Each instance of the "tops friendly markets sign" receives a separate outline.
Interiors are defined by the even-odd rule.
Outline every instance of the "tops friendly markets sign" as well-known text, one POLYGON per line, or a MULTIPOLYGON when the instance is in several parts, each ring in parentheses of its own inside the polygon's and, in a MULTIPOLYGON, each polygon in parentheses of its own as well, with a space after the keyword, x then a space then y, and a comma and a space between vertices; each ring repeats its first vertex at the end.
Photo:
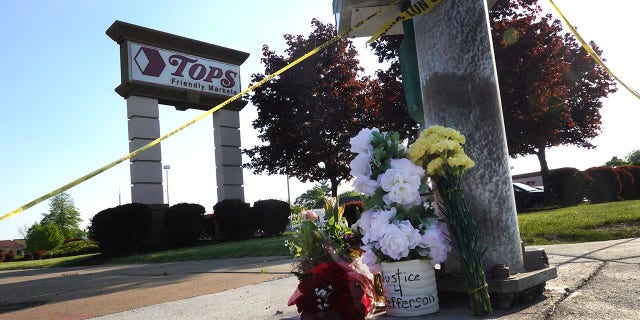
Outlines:
MULTIPOLYGON (((249 57, 248 53, 164 32, 119 21, 115 21, 106 31, 107 35, 120 45, 121 84, 116 88, 116 92, 125 98, 136 96, 155 98, 162 104, 174 105, 178 110, 194 109, 208 110, 241 92, 240 73, 240 65, 249 57)), ((225 106, 226 109, 241 110, 248 102, 238 99, 225 106)))
POLYGON ((207 93, 213 93, 228 96, 232 96, 240 92, 239 66, 229 64, 218 61, 203 58, 131 42, 128 44, 129 56, 129 81, 140 81, 173 87, 181 89, 192 90, 207 93))

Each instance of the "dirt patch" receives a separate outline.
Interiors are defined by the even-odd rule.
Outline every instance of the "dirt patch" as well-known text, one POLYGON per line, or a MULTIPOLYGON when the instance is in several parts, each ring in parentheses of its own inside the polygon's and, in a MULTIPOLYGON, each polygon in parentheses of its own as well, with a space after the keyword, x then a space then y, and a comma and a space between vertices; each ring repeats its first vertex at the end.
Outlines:
POLYGON ((631 232, 635 232, 635 236, 640 236, 640 220, 638 221, 626 221, 618 223, 608 224, 603 225, 594 229, 596 230, 600 230, 616 232, 624 231, 631 232))

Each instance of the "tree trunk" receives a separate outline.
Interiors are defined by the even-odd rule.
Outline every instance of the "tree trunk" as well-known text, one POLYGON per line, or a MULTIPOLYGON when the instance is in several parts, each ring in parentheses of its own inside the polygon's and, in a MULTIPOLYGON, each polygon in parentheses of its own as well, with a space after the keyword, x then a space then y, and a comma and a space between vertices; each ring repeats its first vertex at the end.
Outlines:
POLYGON ((540 164, 540 171, 542 179, 544 190, 544 201, 545 205, 550 204, 552 201, 551 196, 552 198, 551 192, 548 187, 548 182, 547 184, 548 178, 549 170, 546 158, 546 150, 544 146, 543 147, 539 147, 536 153, 540 164))
POLYGON ((331 180, 330 178, 331 186, 331 196, 335 198, 337 198, 338 194, 337 192, 338 186, 340 181, 332 178, 331 180))

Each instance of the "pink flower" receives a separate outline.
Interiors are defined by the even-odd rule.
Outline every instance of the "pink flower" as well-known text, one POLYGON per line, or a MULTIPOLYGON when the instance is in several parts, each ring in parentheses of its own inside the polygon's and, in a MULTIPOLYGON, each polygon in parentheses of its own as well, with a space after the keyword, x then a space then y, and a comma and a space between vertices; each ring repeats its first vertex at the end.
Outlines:
POLYGON ((310 210, 306 210, 305 212, 304 210, 303 217, 306 219, 312 221, 316 221, 318 218, 318 214, 310 210))

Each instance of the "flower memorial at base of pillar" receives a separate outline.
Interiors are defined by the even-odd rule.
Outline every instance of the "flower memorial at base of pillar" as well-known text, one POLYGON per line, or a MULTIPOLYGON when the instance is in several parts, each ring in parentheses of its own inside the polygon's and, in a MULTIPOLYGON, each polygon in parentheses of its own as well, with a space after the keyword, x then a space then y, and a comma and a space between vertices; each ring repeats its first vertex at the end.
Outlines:
POLYGON ((434 268, 446 260, 451 248, 450 241, 455 241, 466 268, 466 282, 474 315, 483 315, 491 311, 475 224, 469 213, 461 188, 461 174, 473 165, 473 161, 463 151, 464 137, 454 129, 434 126, 422 132, 416 142, 407 147, 401 144, 398 132, 380 132, 377 128, 361 130, 359 134, 351 139, 351 152, 356 154, 350 165, 354 190, 363 194, 363 211, 351 228, 342 214, 343 209, 335 198, 326 202, 324 224, 314 219, 314 214, 304 214, 298 230, 287 244, 296 259, 294 274, 298 275, 299 285, 289 301, 289 305, 296 305, 302 319, 364 319, 373 315, 378 299, 375 288, 381 287, 385 311, 389 316, 416 316, 430 314, 440 310, 434 268), (435 183, 438 199, 436 211, 431 183, 435 183), (374 285, 374 278, 381 281, 374 285))

